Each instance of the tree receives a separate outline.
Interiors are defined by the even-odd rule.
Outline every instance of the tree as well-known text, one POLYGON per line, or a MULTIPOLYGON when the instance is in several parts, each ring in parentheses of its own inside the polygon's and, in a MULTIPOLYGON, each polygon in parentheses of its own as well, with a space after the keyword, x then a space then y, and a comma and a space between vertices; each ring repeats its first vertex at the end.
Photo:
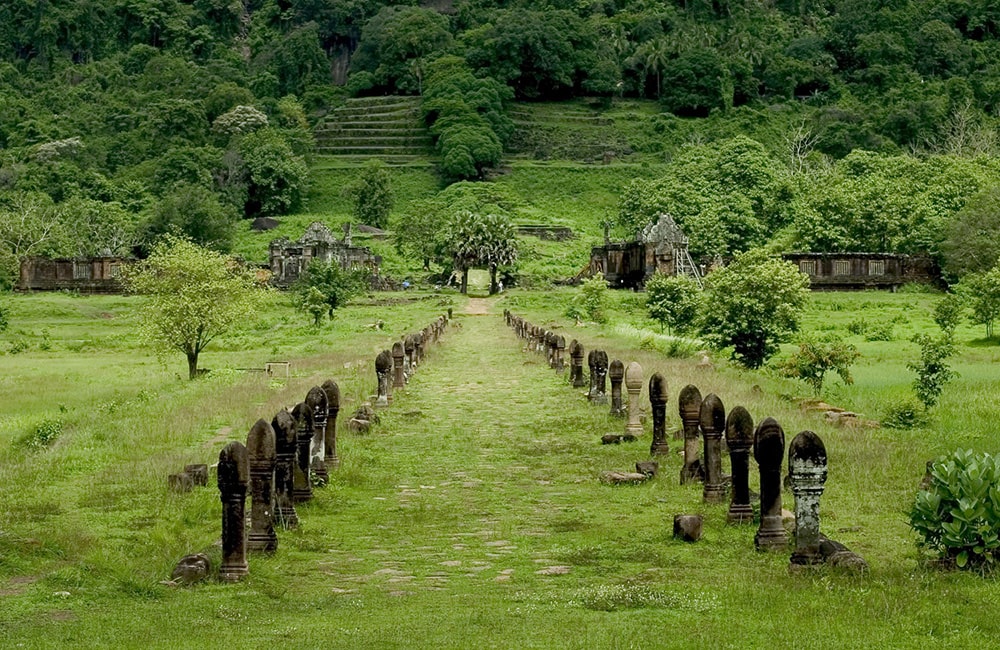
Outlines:
POLYGON ((581 283, 579 292, 572 297, 568 305, 565 314, 579 321, 585 318, 598 323, 607 322, 606 308, 608 284, 605 278, 599 273, 585 280, 581 283))
POLYGON ((942 249, 945 270, 957 277, 970 273, 983 272, 993 268, 1000 260, 1000 185, 995 185, 970 199, 946 224, 942 249))
POLYGON ((770 257, 762 250, 756 249, 738 255, 731 264, 708 275, 705 281, 706 291, 701 328, 704 335, 719 347, 733 347, 732 358, 748 368, 758 368, 778 350, 778 344, 798 329, 800 315, 808 296, 809 277, 799 272, 794 264, 770 257))
POLYGON ((985 326, 987 339, 992 339, 994 332, 993 324, 1000 315, 1000 263, 988 271, 981 273, 974 273, 966 275, 958 286, 958 291, 963 295, 971 313, 969 317, 972 324, 980 324, 985 326))
POLYGON ((475 266, 488 266, 491 276, 490 294, 497 291, 496 276, 498 267, 512 264, 517 258, 517 242, 513 225, 505 216, 493 214, 482 215, 466 210, 457 210, 446 224, 442 250, 450 256, 455 270, 461 273, 461 293, 467 293, 468 271, 475 266))
POLYGON ((915 372, 917 376, 914 380, 912 385, 918 397, 926 409, 932 408, 937 402, 945 385, 955 377, 955 373, 947 366, 947 359, 954 354, 954 347, 951 337, 947 332, 937 337, 924 334, 916 334, 912 340, 920 346, 920 360, 907 363, 907 368, 915 372))
POLYGON ((154 242, 160 235, 167 234, 188 238, 195 244, 223 252, 228 252, 231 248, 238 216, 232 207, 223 205, 212 191, 202 186, 183 183, 176 186, 159 202, 152 207, 145 221, 143 238, 147 244, 154 242))
POLYGON ((148 259, 123 270, 123 282, 128 291, 148 296, 140 308, 140 331, 144 339, 151 343, 161 356, 176 351, 184 353, 187 359, 190 380, 197 376, 199 355, 211 341, 252 316, 263 294, 256 282, 253 270, 224 255, 201 247, 188 240, 168 235, 159 240, 148 259))
POLYGON ((646 306, 651 318, 661 324, 661 332, 664 327, 673 332, 684 333, 695 327, 701 299, 701 289, 696 280, 687 276, 669 276, 657 273, 646 282, 646 306))
POLYGON ((860 356, 856 347, 836 337, 832 337, 825 340, 811 337, 803 337, 799 344, 799 350, 786 360, 779 368, 783 374, 804 381, 812 387, 815 395, 820 395, 826 372, 836 372, 848 386, 854 382, 849 368, 860 356))
POLYGON ((65 230, 64 215, 61 207, 54 205, 49 197, 41 193, 18 192, 8 196, 6 200, 0 201, 0 286, 10 279, 16 279, 21 261, 31 256, 46 252, 58 243, 65 230))
POLYGON ((347 188, 348 194, 352 197, 354 204, 354 217, 361 223, 380 228, 387 227, 390 213, 394 202, 390 175, 384 163, 377 159, 370 159, 362 168, 356 181, 347 188))
POLYGON ((321 324, 324 314, 333 319, 335 311, 363 289, 367 272, 362 270, 345 270, 337 264, 313 260, 295 287, 297 305, 299 309, 311 315, 317 328, 321 324))
MULTIPOLYGON (((663 89, 659 94, 661 100, 669 111, 681 116, 707 116, 712 109, 725 107, 728 103, 723 95, 724 82, 729 80, 729 74, 716 51, 698 48, 684 52, 665 67, 662 77, 663 89)), ((731 104, 732 94, 730 89, 728 100, 731 104)))
POLYGON ((287 214, 301 206, 308 185, 308 167, 302 158, 294 154, 290 146, 278 132, 271 128, 264 128, 244 136, 239 144, 239 152, 242 157, 249 183, 247 200, 244 212, 247 217, 287 214))

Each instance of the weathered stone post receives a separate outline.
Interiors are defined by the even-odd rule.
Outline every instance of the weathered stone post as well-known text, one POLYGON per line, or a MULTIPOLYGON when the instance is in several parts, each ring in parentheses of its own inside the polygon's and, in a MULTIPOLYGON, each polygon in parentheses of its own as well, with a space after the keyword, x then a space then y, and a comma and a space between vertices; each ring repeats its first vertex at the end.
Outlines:
POLYGON ((326 380, 321 386, 326 395, 328 407, 324 437, 324 463, 327 469, 339 467, 339 460, 336 450, 337 427, 336 423, 340 408, 340 394, 339 387, 333 380, 326 380))
POLYGON ((544 346, 548 365, 550 369, 555 369, 556 365, 556 338, 553 332, 546 330, 543 335, 544 346))
POLYGON ((624 365, 620 360, 616 359, 610 363, 608 375, 610 379, 611 389, 611 400, 610 415, 617 417, 624 417, 626 413, 622 400, 622 384, 625 372, 624 365))
POLYGON ((329 480, 329 476, 325 461, 325 435, 328 410, 328 399, 324 390, 318 386, 314 386, 308 392, 304 403, 312 410, 313 418, 313 437, 311 441, 310 452, 311 459, 310 463, 311 471, 322 479, 324 486, 329 480))
POLYGON ((704 443, 705 477, 703 492, 703 500, 707 503, 721 503, 725 497, 725 488, 722 477, 722 462, 721 439, 725 430, 726 418, 724 406, 720 398, 712 392, 702 400, 700 411, 700 424, 704 443))
POLYGON ((760 475, 760 524, 755 537, 755 545, 758 550, 783 550, 787 545, 787 539, 782 520, 781 485, 781 471, 784 452, 784 434, 782 428, 774 419, 769 417, 759 424, 754 434, 754 457, 758 464, 760 475))
POLYGON ((412 376, 416 370, 415 357, 415 346, 414 337, 411 335, 407 335, 404 340, 404 350, 406 357, 407 374, 406 378, 408 382, 410 376, 412 376))
POLYGON ((589 401, 593 402, 596 391, 596 373, 595 369, 596 363, 596 354, 597 350, 591 350, 587 356, 587 361, 589 373, 588 376, 588 390, 587 397, 589 401))
POLYGON ((566 347, 566 340, 562 335, 556 337, 556 361, 555 370, 560 373, 563 372, 565 365, 564 359, 566 347))
POLYGON ((220 453, 218 468, 218 484, 222 506, 222 560, 219 572, 220 579, 227 582, 237 582, 249 573, 246 556, 245 502, 249 475, 247 449, 242 443, 235 441, 227 444, 220 453))
POLYGON ((400 389, 405 387, 404 368, 404 360, 405 356, 402 342, 396 341, 392 347, 393 369, 393 387, 400 389))
POLYGON ((302 401, 292 409, 292 416, 296 422, 296 455, 293 470, 293 488, 292 497, 294 502, 302 502, 311 500, 313 496, 310 471, 311 459, 310 448, 313 435, 313 410, 302 401))
POLYGON ((665 411, 668 398, 667 382, 661 374, 655 372, 650 378, 648 390, 653 422, 653 432, 650 450, 651 455, 667 455, 669 450, 666 432, 666 416, 665 411))
POLYGON ((377 356, 375 360, 375 369, 377 377, 377 398, 374 407, 386 407, 389 405, 387 393, 387 386, 389 382, 389 376, 392 366, 392 359, 390 354, 385 351, 381 351, 377 356))
POLYGON ((276 439, 274 430, 265 420, 259 419, 248 434, 247 445, 251 499, 251 528, 248 535, 247 547, 248 551, 261 551, 270 552, 277 549, 278 541, 274 527, 274 497, 273 484, 276 460, 276 439))
POLYGON ((415 350, 414 355, 417 365, 419 365, 423 363, 425 355, 425 340, 422 332, 418 332, 414 337, 414 342, 415 350))
POLYGON ((388 369, 386 373, 385 384, 385 393, 388 405, 391 405, 393 401, 394 367, 395 362, 394 361, 391 350, 385 350, 381 353, 384 354, 388 360, 388 369))
POLYGON ((827 476, 827 454, 822 440, 812 431, 802 431, 793 440, 789 446, 789 471, 795 503, 796 530, 795 535, 795 549, 791 557, 791 566, 801 566, 824 562, 820 551, 820 527, 819 502, 827 476))
POLYGON ((753 442, 753 420, 748 411, 742 406, 737 406, 730 412, 726 422, 726 438, 731 461, 732 485, 732 496, 727 515, 727 523, 732 524, 749 523, 753 521, 753 510, 750 504, 749 475, 749 452, 753 442))
POLYGON ((275 491, 275 512, 279 525, 286 529, 295 528, 299 522, 294 506, 293 497, 294 485, 293 481, 297 444, 296 440, 297 428, 295 420, 286 409, 282 409, 272 420, 272 428, 276 436, 275 491))
POLYGON ((678 404, 684 438, 684 463, 680 475, 680 484, 685 484, 702 480, 703 470, 699 461, 700 452, 698 442, 702 397, 698 388, 689 384, 682 389, 679 396, 678 404))
POLYGON ((641 366, 638 362, 632 361, 626 369, 624 381, 628 395, 628 418, 625 428, 625 432, 636 437, 640 436, 643 432, 643 427, 641 421, 640 406, 640 396, 643 378, 643 370, 641 366))
POLYGON ((569 350, 571 363, 570 368, 570 379, 574 388, 579 388, 588 384, 583 376, 583 366, 584 350, 582 345, 574 339, 570 344, 569 350))
POLYGON ((589 397, 590 401, 595 404, 603 404, 607 403, 606 387, 606 378, 608 370, 608 358, 606 353, 602 350, 595 350, 590 353, 588 360, 590 364, 592 377, 591 378, 592 388, 589 397))

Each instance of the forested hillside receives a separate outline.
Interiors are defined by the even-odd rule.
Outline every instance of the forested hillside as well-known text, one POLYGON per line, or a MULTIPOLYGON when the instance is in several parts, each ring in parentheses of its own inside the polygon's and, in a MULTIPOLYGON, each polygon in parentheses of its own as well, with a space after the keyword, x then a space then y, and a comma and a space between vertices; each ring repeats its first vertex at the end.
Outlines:
POLYGON ((429 0, 420 3, 371 0, 8 0, 0 4, 0 243, 7 282, 17 257, 33 253, 66 254, 122 253, 144 247, 161 232, 178 231, 224 251, 244 218, 300 212, 308 193, 314 128, 350 96, 419 95, 422 114, 434 138, 443 183, 489 178, 510 153, 557 159, 575 129, 592 134, 620 134, 606 163, 649 162, 664 166, 662 176, 626 184, 615 220, 622 234, 667 209, 686 227, 698 255, 726 255, 759 244, 784 249, 899 251, 937 255, 957 274, 969 270, 954 253, 966 235, 996 222, 997 128, 1000 97, 1000 7, 996 3, 940 0, 727 2, 628 0, 429 0), (565 121, 548 130, 524 120, 533 103, 584 99, 597 120, 565 121), (626 115, 615 107, 634 100, 656 101, 658 110, 626 115))

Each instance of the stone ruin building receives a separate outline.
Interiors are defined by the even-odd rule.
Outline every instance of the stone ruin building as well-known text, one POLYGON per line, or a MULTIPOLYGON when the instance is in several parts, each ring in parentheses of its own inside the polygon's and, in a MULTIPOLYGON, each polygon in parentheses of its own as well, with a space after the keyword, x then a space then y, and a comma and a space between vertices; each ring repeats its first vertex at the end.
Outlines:
POLYGON ((894 292, 903 284, 912 282, 937 285, 941 284, 940 270, 931 258, 889 253, 864 253, 858 252, 826 253, 802 252, 783 254, 783 259, 794 263, 800 271, 809 277, 811 290, 848 290, 887 289, 894 292))
POLYGON ((336 239, 328 227, 319 222, 312 222, 298 241, 293 242, 284 236, 272 241, 269 246, 269 265, 272 276, 272 283, 278 287, 287 288, 299 278, 314 259, 327 263, 335 263, 345 270, 365 268, 372 273, 373 286, 379 285, 379 266, 382 259, 366 247, 352 245, 349 224, 345 229, 345 236, 343 240, 336 239))
POLYGON ((21 261, 18 282, 16 286, 17 291, 50 291, 61 290, 78 291, 82 293, 121 293, 122 287, 119 277, 120 269, 135 260, 108 255, 96 257, 71 259, 67 258, 54 259, 43 257, 28 257, 21 261))
POLYGON ((592 248, 590 264, 586 270, 588 275, 602 274, 611 288, 642 288, 647 280, 658 272, 665 275, 686 275, 694 278, 700 283, 701 276, 688 251, 688 239, 669 214, 660 214, 657 222, 649 225, 637 233, 636 240, 624 242, 611 242, 606 235, 604 245, 592 248))

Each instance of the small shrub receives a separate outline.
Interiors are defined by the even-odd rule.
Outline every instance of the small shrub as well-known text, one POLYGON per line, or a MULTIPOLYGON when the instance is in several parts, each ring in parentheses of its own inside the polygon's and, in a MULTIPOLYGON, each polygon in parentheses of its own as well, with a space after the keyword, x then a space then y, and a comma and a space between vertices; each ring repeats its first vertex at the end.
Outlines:
POLYGON ((867 332, 869 325, 867 321, 863 318, 859 318, 848 323, 847 328, 848 332, 855 335, 863 335, 867 332))
POLYGON ((564 314, 579 321, 585 318, 595 322, 602 323, 606 322, 606 295, 608 287, 606 280, 601 275, 596 275, 582 282, 579 292, 573 296, 564 314))
POLYGON ((4 331, 8 328, 9 324, 9 308, 4 305, 5 304, 0 303, 0 332, 4 331))
POLYGON ((10 347, 8 350, 9 354, 14 355, 24 352, 30 349, 30 343, 24 338, 17 338, 13 340, 12 339, 10 347))
POLYGON ((894 340, 894 327, 892 322, 882 322, 873 324, 867 327, 865 331, 865 341, 890 341, 894 340))
POLYGON ((947 359, 954 353, 954 347, 950 334, 946 333, 937 338, 924 334, 915 335, 912 340, 920 346, 921 351, 920 360, 907 363, 907 368, 915 372, 917 376, 914 380, 912 385, 917 396, 927 409, 932 408, 937 402, 943 390, 944 385, 951 381, 957 375, 947 364, 947 359))
POLYGON ((924 426, 927 422, 927 416, 925 411, 921 408, 919 404, 911 399, 891 403, 886 409, 881 421, 882 426, 893 429, 911 429, 924 426))
POLYGON ((835 337, 824 340, 805 337, 799 342, 799 350, 778 367, 784 375, 804 381, 811 387, 816 395, 820 395, 826 372, 831 371, 837 373, 847 386, 854 382, 849 368, 860 356, 855 346, 846 343, 835 337))
POLYGON ((919 546, 944 558, 951 558, 959 568, 972 568, 985 572, 993 568, 1000 545, 1000 462, 988 453, 958 450, 937 460, 931 467, 931 489, 919 491, 909 514, 911 528, 920 535, 919 546))
POLYGON ((64 424, 62 420, 57 418, 47 418, 37 424, 26 434, 19 439, 19 444, 31 451, 39 451, 48 447, 57 439, 62 432, 64 424))

